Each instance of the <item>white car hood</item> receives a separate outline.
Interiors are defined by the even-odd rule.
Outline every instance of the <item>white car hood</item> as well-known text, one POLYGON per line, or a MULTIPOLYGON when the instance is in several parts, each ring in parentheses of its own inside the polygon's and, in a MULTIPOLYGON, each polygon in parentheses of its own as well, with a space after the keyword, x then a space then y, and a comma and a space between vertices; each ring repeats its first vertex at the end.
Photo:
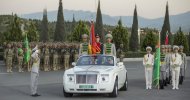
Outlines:
POLYGON ((92 65, 88 66, 75 66, 73 69, 74 72, 89 72, 87 71, 96 72, 105 72, 106 70, 106 72, 110 71, 115 67, 113 66, 101 66, 92 65))

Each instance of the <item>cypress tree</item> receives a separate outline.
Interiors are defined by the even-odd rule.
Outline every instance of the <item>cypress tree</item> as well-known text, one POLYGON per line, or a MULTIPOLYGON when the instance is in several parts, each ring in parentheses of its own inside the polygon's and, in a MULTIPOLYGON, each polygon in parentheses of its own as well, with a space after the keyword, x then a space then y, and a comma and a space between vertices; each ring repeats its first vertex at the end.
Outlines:
POLYGON ((48 28, 48 22, 47 13, 47 9, 44 9, 43 13, 43 17, 42 21, 41 28, 40 41, 45 42, 49 41, 49 37, 48 28))
POLYGON ((160 32, 161 36, 161 44, 165 44, 166 33, 168 32, 169 33, 169 37, 168 35, 169 39, 169 44, 171 44, 172 46, 173 42, 172 44, 173 40, 173 39, 170 28, 169 14, 168 7, 168 3, 167 1, 166 8, 165 17, 163 26, 162 27, 161 34, 160 32))
POLYGON ((102 17, 100 5, 100 0, 99 0, 98 5, 96 17, 95 30, 95 34, 99 34, 99 35, 101 38, 101 42, 104 43, 105 39, 105 37, 104 39, 105 35, 103 31, 103 26, 102 17))
POLYGON ((54 41, 65 41, 66 34, 65 33, 64 20, 63 11, 62 0, 59 1, 59 6, 58 10, 57 19, 55 31, 54 37, 54 41))
POLYGON ((118 21, 118 24, 115 29, 114 28, 112 35, 113 33, 113 42, 115 43, 116 47, 117 50, 120 46, 120 44, 123 44, 124 46, 124 51, 127 51, 128 49, 128 33, 127 28, 123 27, 121 19, 118 21))
POLYGON ((174 45, 176 45, 180 46, 180 45, 184 46, 184 52, 186 52, 187 53, 189 49, 189 47, 187 37, 186 37, 181 29, 181 27, 180 27, 176 34, 174 36, 174 45))
POLYGON ((133 51, 137 51, 139 46, 139 44, 138 40, 139 42, 138 37, 138 17, 137 13, 136 4, 135 6, 133 20, 132 28, 130 40, 130 44, 129 47, 130 45, 130 50, 133 51))

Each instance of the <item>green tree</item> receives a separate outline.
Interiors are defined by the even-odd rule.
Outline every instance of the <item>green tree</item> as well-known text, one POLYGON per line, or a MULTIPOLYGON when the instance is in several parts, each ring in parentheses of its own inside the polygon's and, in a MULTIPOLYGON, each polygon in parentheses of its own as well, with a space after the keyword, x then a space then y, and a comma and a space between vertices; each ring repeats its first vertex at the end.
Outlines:
POLYGON ((169 14, 168 7, 168 3, 167 1, 166 7, 166 11, 165 16, 164 23, 162 27, 161 34, 161 44, 165 44, 166 33, 168 32, 170 34, 168 36, 169 40, 169 44, 173 45, 171 44, 173 44, 173 37, 171 33, 170 27, 169 14))
POLYGON ((103 24, 101 11, 100 4, 100 0, 99 0, 98 5, 96 17, 95 30, 95 34, 99 34, 99 35, 101 38, 101 42, 104 43, 105 39, 105 35, 103 29, 103 24))
POLYGON ((144 51, 146 50, 144 49, 148 46, 151 46, 153 50, 154 51, 155 51, 155 47, 157 43, 158 39, 157 37, 159 37, 151 31, 147 33, 145 37, 141 46, 141 50, 144 51))
POLYGON ((17 42, 22 41, 23 37, 21 29, 21 22, 19 18, 20 17, 17 17, 16 13, 13 18, 14 19, 11 19, 10 23, 7 28, 8 30, 8 31, 4 33, 5 39, 7 41, 13 41, 17 42))
POLYGON ((120 44, 123 44, 124 46, 124 51, 127 51, 128 49, 128 44, 129 46, 128 41, 128 33, 127 29, 122 26, 122 23, 121 18, 118 22, 118 24, 115 29, 114 29, 112 33, 113 37, 113 42, 115 43, 116 47, 117 50, 120 46, 120 44))
POLYGON ((35 41, 39 41, 39 32, 38 32, 34 23, 35 22, 30 22, 30 23, 26 32, 28 39, 29 42, 35 41))
POLYGON ((71 41, 76 42, 81 42, 82 39, 81 38, 82 34, 88 34, 89 36, 89 28, 84 22, 80 21, 79 21, 74 30, 72 34, 72 36, 71 41))
POLYGON ((43 13, 43 17, 41 25, 41 30, 40 37, 40 41, 45 42, 49 41, 49 37, 48 28, 48 22, 47 13, 47 9, 44 9, 43 13))
POLYGON ((132 51, 137 51, 139 46, 138 33, 138 17, 137 13, 136 4, 135 6, 133 20, 132 28, 130 40, 129 44, 130 42, 129 47, 131 48, 128 48, 132 51))
POLYGON ((184 34, 181 29, 181 27, 180 27, 176 34, 174 36, 174 43, 172 44, 176 45, 180 46, 180 45, 184 46, 184 52, 186 52, 187 53, 189 49, 189 47, 188 43, 187 38, 184 34))
POLYGON ((58 12, 56 25, 54 37, 54 41, 65 41, 65 36, 66 38, 64 23, 63 9, 62 4, 62 0, 60 0, 59 3, 59 5, 58 12))

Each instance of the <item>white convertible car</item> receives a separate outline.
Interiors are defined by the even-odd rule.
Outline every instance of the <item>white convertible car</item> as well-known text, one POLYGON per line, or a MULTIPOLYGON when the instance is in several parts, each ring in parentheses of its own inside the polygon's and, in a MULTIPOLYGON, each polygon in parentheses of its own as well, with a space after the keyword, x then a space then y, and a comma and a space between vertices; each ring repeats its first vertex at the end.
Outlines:
POLYGON ((65 97, 70 97, 74 95, 72 94, 85 93, 104 93, 109 94, 110 97, 117 97, 118 95, 118 90, 121 90, 126 91, 128 87, 127 72, 127 71, 123 63, 124 62, 117 62, 117 58, 115 56, 105 55, 83 55, 85 56, 81 56, 76 63, 74 62, 71 64, 75 67, 69 69, 64 72, 63 79, 63 93, 65 97))

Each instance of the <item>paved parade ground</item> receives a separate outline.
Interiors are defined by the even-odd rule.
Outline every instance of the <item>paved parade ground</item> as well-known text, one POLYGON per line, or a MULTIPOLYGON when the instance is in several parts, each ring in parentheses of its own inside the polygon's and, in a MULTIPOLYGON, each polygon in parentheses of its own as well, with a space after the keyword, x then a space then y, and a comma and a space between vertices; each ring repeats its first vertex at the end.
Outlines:
MULTIPOLYGON (((71 98, 65 98, 62 93, 62 76, 64 72, 63 70, 58 71, 44 72, 40 72, 38 91, 42 96, 38 97, 31 97, 30 94, 30 72, 18 73, 19 72, 14 70, 14 72, 10 74, 6 72, 5 66, 4 65, 2 61, 0 61, 0 100, 106 100, 110 99, 125 100, 189 100, 190 96, 190 70, 189 66, 187 68, 185 81, 184 81, 183 85, 179 85, 180 90, 172 90, 172 86, 171 85, 167 86, 164 90, 159 90, 155 89, 149 90, 145 90, 144 71, 144 69, 142 65, 142 62, 136 61, 138 62, 125 62, 126 67, 128 71, 129 84, 128 91, 121 91, 119 92, 119 96, 116 98, 111 98, 101 94, 91 94, 79 95, 75 95, 71 98)), ((188 61, 188 66, 189 64, 190 66, 190 61, 188 61)))

